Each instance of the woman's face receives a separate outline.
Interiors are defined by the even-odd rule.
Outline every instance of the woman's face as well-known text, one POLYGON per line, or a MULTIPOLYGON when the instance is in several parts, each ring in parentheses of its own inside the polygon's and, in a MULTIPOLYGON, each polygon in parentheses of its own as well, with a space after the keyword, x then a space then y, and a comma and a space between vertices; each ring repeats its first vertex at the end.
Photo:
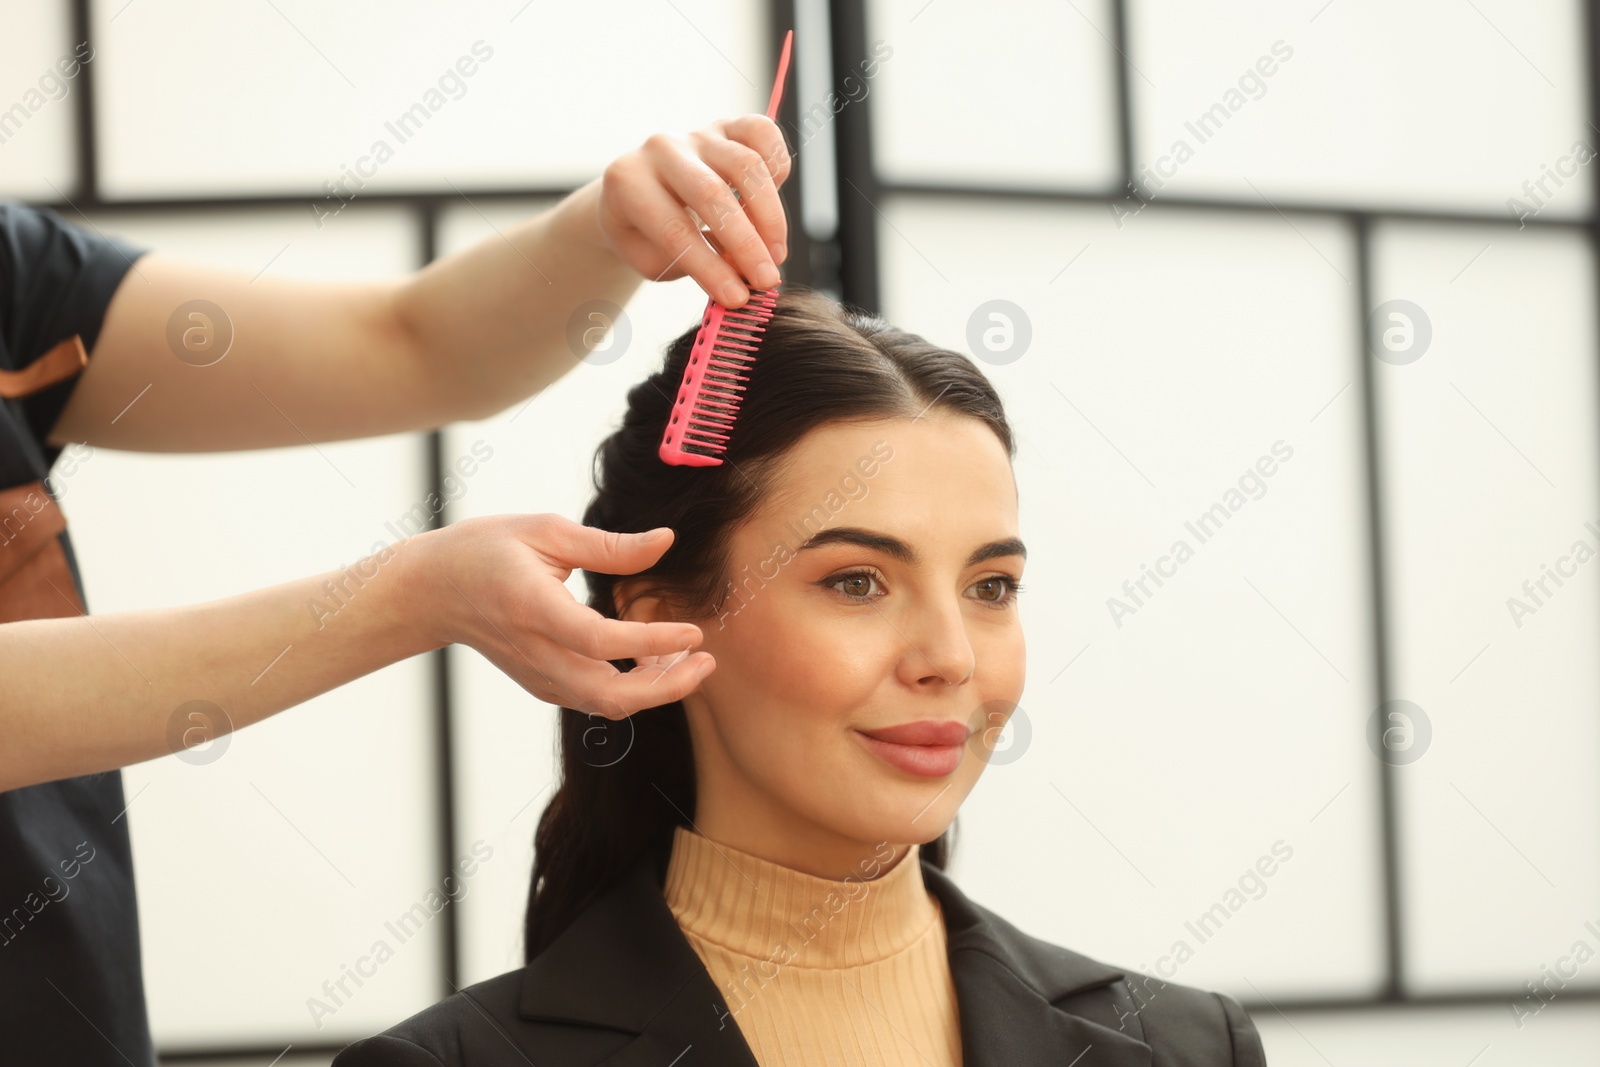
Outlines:
MULTIPOLYGON (((1015 480, 1003 444, 981 420, 933 411, 921 418, 822 426, 798 443, 789 468, 764 490, 764 505, 732 538, 729 591, 715 616, 696 620, 717 666, 684 701, 695 753, 698 784, 696 828, 710 838, 822 877, 843 878, 881 843, 928 842, 942 834, 975 784, 1024 686, 1024 640, 1013 582, 1022 576, 1015 480), (953 729, 955 745, 927 748, 871 740, 866 733, 928 721, 953 729)), ((665 617, 654 602, 627 617, 665 617)))

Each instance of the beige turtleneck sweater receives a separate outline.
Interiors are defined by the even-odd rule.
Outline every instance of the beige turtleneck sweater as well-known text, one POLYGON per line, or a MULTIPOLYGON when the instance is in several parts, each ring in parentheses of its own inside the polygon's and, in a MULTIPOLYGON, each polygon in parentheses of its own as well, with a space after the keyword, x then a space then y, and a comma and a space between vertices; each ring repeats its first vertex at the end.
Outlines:
POLYGON ((784 1067, 821 1064, 896 1067, 960 1067, 961 1055, 957 1002, 948 964, 944 925, 937 899, 924 885, 917 844, 892 868, 874 877, 830 881, 745 853, 681 826, 677 827, 663 890, 669 908, 725 998, 732 1017, 761 1067, 784 1067))

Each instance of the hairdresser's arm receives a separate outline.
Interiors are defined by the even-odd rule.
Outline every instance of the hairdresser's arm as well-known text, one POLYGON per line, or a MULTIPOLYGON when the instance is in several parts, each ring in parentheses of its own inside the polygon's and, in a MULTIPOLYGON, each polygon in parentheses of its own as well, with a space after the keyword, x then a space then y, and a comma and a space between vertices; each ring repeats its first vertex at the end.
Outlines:
MULTIPOLYGON (((787 230, 777 188, 791 170, 781 131, 764 115, 747 115, 686 134, 656 134, 556 206, 403 278, 367 283, 331 283, 278 277, 267 265, 254 277, 154 251, 140 258, 118 287, 88 364, 47 440, 143 451, 214 451, 282 446, 418 430, 492 415, 532 396, 578 364, 568 336, 575 315, 594 300, 625 305, 642 281, 692 276, 709 292, 735 307, 749 298, 739 274, 763 289, 777 283, 787 230), (231 331, 231 345, 221 359, 202 367, 178 358, 169 346, 169 324, 182 305, 198 298, 218 306, 226 319, 211 326, 231 331), (689 209, 710 225, 709 237, 700 231, 689 209)), ((326 230, 354 222, 335 215, 324 220, 326 230)), ((206 325, 180 316, 179 331, 206 325)))
POLYGON ((196 606, 6 623, 0 632, 0 791, 142 762, 248 725, 396 661, 458 641, 478 649, 536 696, 551 703, 614 717, 680 699, 714 666, 708 653, 680 654, 700 643, 701 631, 691 624, 609 620, 575 601, 562 583, 576 566, 629 574, 651 565, 672 542, 592 529, 551 514, 471 519, 409 538, 350 567, 196 606), (183 705, 207 700, 227 717, 218 724, 186 717, 183 705), (635 659, 640 666, 622 674, 608 660, 635 659))

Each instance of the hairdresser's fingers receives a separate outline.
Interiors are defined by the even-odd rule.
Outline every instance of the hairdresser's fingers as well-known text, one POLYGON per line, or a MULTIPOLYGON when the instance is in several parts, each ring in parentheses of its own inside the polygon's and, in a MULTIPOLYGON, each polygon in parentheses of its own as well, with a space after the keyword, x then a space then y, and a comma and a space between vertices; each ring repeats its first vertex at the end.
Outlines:
POLYGON ((610 718, 621 718, 644 709, 683 699, 716 666, 708 653, 700 652, 663 657, 662 662, 642 665, 625 674, 609 663, 584 659, 553 645, 536 652, 513 648, 508 656, 498 648, 487 651, 489 660, 531 694, 544 702, 610 718))
POLYGON ((563 584, 560 592, 535 597, 529 611, 536 621, 530 627, 540 635, 590 660, 636 659, 642 656, 670 655, 700 645, 703 632, 692 623, 670 622, 649 622, 608 618, 573 599, 563 584))
POLYGON ((685 209, 660 185, 639 191, 640 200, 649 204, 649 215, 641 216, 655 220, 645 232, 658 234, 662 248, 674 262, 679 272, 665 277, 691 276, 713 298, 729 308, 742 306, 749 298, 749 290, 737 270, 709 244, 685 209))
POLYGON ((687 141, 659 134, 647 143, 648 152, 664 184, 707 224, 733 259, 734 266, 757 288, 775 287, 782 278, 769 250, 725 178, 700 158, 699 147, 705 140, 705 135, 696 133, 687 141))
POLYGON ((609 618, 575 600, 563 582, 578 567, 598 573, 621 575, 637 573, 656 563, 674 542, 676 533, 669 526, 637 533, 624 533, 579 523, 553 512, 529 517, 523 526, 527 542, 551 571, 551 582, 536 585, 531 611, 535 629, 591 660, 634 659, 677 652, 697 646, 704 637, 700 628, 689 622, 648 622, 609 618))
POLYGON ((590 659, 552 642, 532 640, 527 650, 515 649, 512 657, 493 655, 492 660, 524 688, 545 702, 611 718, 620 718, 638 711, 675 701, 692 691, 716 665, 708 653, 682 649, 670 655, 652 656, 625 674, 607 661, 590 659))
POLYGON ((708 244, 695 221, 662 183, 653 166, 638 151, 613 162, 603 176, 600 225, 612 243, 643 276, 654 281, 668 281, 691 275, 708 294, 728 307, 741 306, 749 297, 737 271, 708 244))
POLYGON ((739 142, 720 137, 701 135, 697 141, 703 159, 737 189, 745 211, 774 263, 782 262, 786 255, 787 225, 780 195, 767 164, 755 150, 739 142))
POLYGON ((522 684, 542 696, 536 686, 563 689, 562 675, 588 672, 592 688, 616 671, 607 661, 676 653, 700 645, 702 630, 691 622, 614 620, 576 601, 564 582, 578 565, 611 574, 629 574, 652 565, 672 542, 671 531, 654 540, 582 525, 557 514, 475 516, 416 537, 419 582, 411 583, 407 615, 440 644, 464 643, 480 651, 522 684))
POLYGON ((671 281, 690 274, 687 263, 700 263, 697 281, 723 303, 737 294, 743 302, 745 292, 736 272, 708 245, 695 222, 673 196, 663 188, 653 166, 638 149, 611 162, 602 176, 598 223, 610 247, 644 277, 652 281, 671 281), (714 278, 710 277, 719 267, 721 274, 714 278))
POLYGON ((782 131, 774 121, 759 113, 751 113, 723 121, 715 124, 730 139, 745 144, 757 152, 763 159, 776 184, 781 186, 791 172, 792 163, 782 131))
POLYGON ((525 529, 528 542, 549 564, 566 569, 562 577, 579 568, 616 575, 636 573, 657 562, 675 541, 675 532, 668 526, 640 532, 620 532, 576 522, 557 513, 541 513, 527 518, 525 529))
MULTIPOLYGON (((565 586, 548 574, 531 582, 510 574, 508 585, 531 585, 532 595, 509 607, 491 635, 472 643, 525 689, 548 702, 591 711, 588 703, 619 671, 611 661, 636 658, 625 653, 609 657, 591 654, 597 646, 585 640, 575 641, 551 621, 563 608, 599 618, 598 613, 575 603, 565 586)), ((691 659, 699 633, 686 640, 664 635, 676 629, 675 623, 624 623, 635 635, 651 629, 654 639, 642 644, 636 660, 652 666, 675 659, 691 659)), ((703 658, 692 666, 701 666, 703 658)))
POLYGON ((588 694, 590 704, 595 713, 615 718, 676 701, 691 693, 715 668, 715 662, 709 653, 695 652, 687 656, 679 655, 667 657, 659 664, 643 664, 628 672, 619 672, 595 684, 588 694))

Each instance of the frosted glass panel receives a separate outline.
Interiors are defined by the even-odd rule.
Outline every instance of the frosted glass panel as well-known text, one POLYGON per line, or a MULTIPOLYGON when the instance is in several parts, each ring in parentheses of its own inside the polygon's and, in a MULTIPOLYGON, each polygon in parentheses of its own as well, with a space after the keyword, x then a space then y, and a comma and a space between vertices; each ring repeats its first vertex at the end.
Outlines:
MULTIPOLYGON (((1036 199, 887 194, 875 204, 883 306, 890 321, 972 355, 1000 388, 1017 437, 1022 534, 1032 551, 1023 606, 1032 670, 1008 743, 962 811, 951 872, 972 896, 1031 933, 1137 972, 1227 992, 1250 1005, 1274 1066, 1587 1064, 1600 1037, 1600 1007, 1564 995, 1545 1008, 1521 992, 1559 972, 1570 994, 1600 990, 1600 968, 1565 971, 1579 942, 1600 952, 1599 612, 1589 565, 1600 558, 1600 396, 1592 242, 1582 233, 1515 228, 1515 216, 1578 221, 1594 212, 1587 5, 1506 0, 1241 0, 1225 5, 1127 0, 1125 57, 1113 46, 1115 0, 990 0, 979 16, 946 0, 867 0, 867 56, 815 66, 832 44, 801 16, 791 146, 801 155, 850 108, 871 109, 873 167, 884 182, 1121 195, 1118 77, 1127 78, 1134 173, 1147 210, 1036 199), (1393 688, 1412 714, 1402 750, 1386 750, 1375 720, 1362 362, 1375 375, 1393 688), (1288 1001, 1371 998, 1385 977, 1380 759, 1393 767, 1404 993, 1499 997, 1472 1007, 1295 1011, 1288 1001), (1367 308, 1361 308, 1355 236, 1342 219, 1294 210, 1318 202, 1374 211, 1482 212, 1505 226, 1373 222, 1367 308), (1259 204, 1256 212, 1173 210, 1177 196, 1259 204)), ((723 0, 332 4, 88 0, 95 50, 75 43, 67 0, 42 0, 7 11, 0 40, 0 198, 76 200, 75 136, 84 59, 95 83, 100 193, 107 198, 294 197, 280 209, 94 214, 88 226, 251 274, 365 279, 413 269, 422 243, 420 210, 371 204, 374 194, 438 194, 441 255, 507 230, 555 201, 478 198, 475 189, 572 187, 654 133, 764 109, 772 77, 770 5, 723 0)), ((445 925, 458 921, 461 985, 520 967, 534 828, 555 784, 555 713, 470 648, 450 648, 455 840, 481 862, 451 911, 432 913, 402 942, 393 928, 440 888, 433 673, 419 656, 237 734, 214 765, 158 759, 126 770, 152 1025, 164 1050, 295 1047, 333 1045, 387 1027, 445 995, 445 925), (311 1010, 382 941, 396 951, 333 1012, 311 1010)), ((426 437, 404 436, 204 457, 98 451, 57 480, 95 613, 195 603, 331 569, 359 557, 428 491, 426 437)), ((443 461, 477 460, 444 518, 551 511, 581 521, 594 452, 670 339, 698 321, 705 293, 684 279, 642 286, 607 343, 536 398, 443 430, 443 461)))
MULTIPOLYGON (((436 787, 432 761, 431 674, 424 659, 413 657, 232 735, 220 759, 201 765, 166 757, 125 771, 144 947, 144 971, 156 1043, 164 1048, 340 1040, 373 1032, 439 998, 443 922, 424 903, 436 885, 436 787), (370 955, 379 939, 389 942, 394 955, 375 968, 370 955), (323 983, 342 980, 349 995, 330 1000, 323 983), (361 986, 351 984, 346 968, 367 973, 361 986), (420 902, 427 921, 403 918, 420 902), (311 997, 336 1009, 313 1014, 311 997)), ((204 601, 334 569, 366 555, 391 520, 425 495, 422 437, 398 435, 360 442, 198 456, 136 454, 99 449, 60 482, 93 613, 145 609, 204 601)), ((415 267, 416 234, 405 213, 353 211, 338 224, 316 231, 306 212, 96 217, 98 228, 164 250, 255 273, 281 252, 271 270, 338 278, 382 276, 415 267)), ((280 650, 263 650, 263 670, 280 650)))
MULTIPOLYGON (((1431 332, 1426 348, 1406 363, 1376 362, 1386 444, 1390 575, 1393 590, 1396 694, 1419 705, 1431 725, 1431 747, 1415 762, 1399 768, 1404 920, 1410 979, 1417 990, 1518 989, 1583 939, 1598 948, 1600 881, 1600 784, 1597 780, 1600 618, 1589 560, 1600 546, 1596 424, 1594 272, 1586 238, 1505 227, 1446 228, 1390 225, 1376 231, 1374 301, 1409 300, 1415 338, 1431 332)), ((1596 976, 1580 972, 1575 984, 1594 988, 1596 976)))
POLYGON ((1101 208, 887 197, 880 234, 886 312, 895 323, 974 356, 1000 389, 1018 434, 1022 538, 1032 547, 1023 606, 1031 669, 1022 705, 1032 736, 1010 762, 990 767, 963 811, 954 871, 972 893, 1030 932, 1135 970, 1252 998, 1247 979, 1269 995, 1367 995, 1378 982, 1381 952, 1375 758, 1362 738, 1372 690, 1364 539, 1350 233, 1323 220, 1150 211, 1117 228, 1101 208))
POLYGON ((1519 1028, 1502 1003, 1472 1007, 1340 1012, 1289 1012, 1287 1017, 1269 1009, 1253 1013, 1270 1067, 1325 1067, 1330 1064, 1370 1067, 1522 1067, 1587 1067, 1593 1062, 1595 1046, 1600 1042, 1600 1011, 1591 1004, 1557 1002, 1519 1028))
POLYGON ((71 142, 75 131, 75 93, 82 91, 83 59, 93 63, 99 58, 86 44, 71 41, 68 5, 64 0, 37 0, 27 4, 8 4, 3 16, 4 32, 0 34, 0 196, 52 201, 76 194, 71 142))
POLYGON ((1415 0, 1401 4, 1370 0, 1247 0, 1220 6, 1169 0, 1130 0, 1130 57, 1141 73, 1129 76, 1134 102, 1135 159, 1142 195, 1220 196, 1249 201, 1288 199, 1502 213, 1514 197, 1544 217, 1571 217, 1591 210, 1593 134, 1586 126, 1585 32, 1577 0, 1529 4, 1508 0, 1415 0), (1572 150, 1580 139, 1588 145, 1577 157, 1572 150))
POLYGON ((98 213, 87 219, 68 211, 67 220, 108 235, 122 236, 141 247, 214 263, 229 270, 247 272, 251 277, 286 276, 335 280, 381 277, 414 268, 421 245, 419 216, 405 208, 355 205, 321 225, 309 211, 286 207, 251 211, 198 207, 177 214, 98 213))
MULTIPOLYGON (((999 0, 984 5, 981 20, 961 4, 931 3, 926 0, 873 0, 868 6, 869 66, 834 70, 835 101, 817 112, 818 118, 870 97, 876 170, 885 180, 967 182, 1008 187, 1115 187, 1118 182, 1114 53, 1109 43, 1111 20, 1105 0, 1063 4, 1040 0, 999 0)), ((801 110, 823 102, 808 101, 801 110)))
POLYGON ((142 0, 120 12, 125 0, 95 3, 105 186, 115 196, 293 190, 331 205, 379 190, 580 183, 658 130, 693 128, 748 111, 765 110, 774 58, 763 43, 759 5, 723 0, 681 0, 667 5, 614 0, 569 6, 506 0, 467 5, 369 0, 331 5, 308 0, 238 5, 142 0))
MULTIPOLYGON (((481 514, 555 512, 579 523, 592 493, 590 473, 594 448, 621 420, 628 390, 660 365, 665 344, 698 321, 707 296, 691 278, 666 283, 645 283, 625 309, 627 339, 615 328, 594 354, 529 402, 517 402, 490 419, 453 424, 445 431, 445 463, 472 452, 473 445, 494 450, 490 459, 479 464, 446 514, 450 520, 481 514)), ((522 923, 529 885, 534 827, 554 788, 556 709, 529 694, 470 647, 451 647, 454 692, 458 841, 482 839, 494 849, 494 858, 482 866, 471 895, 462 902, 462 978, 477 981, 522 966, 522 923)), ((544 207, 544 203, 482 205, 483 216, 466 205, 454 206, 442 216, 441 251, 448 253, 480 239, 498 240, 494 229, 506 230, 544 207)), ((567 585, 579 603, 587 597, 581 572, 574 572, 567 585)))

